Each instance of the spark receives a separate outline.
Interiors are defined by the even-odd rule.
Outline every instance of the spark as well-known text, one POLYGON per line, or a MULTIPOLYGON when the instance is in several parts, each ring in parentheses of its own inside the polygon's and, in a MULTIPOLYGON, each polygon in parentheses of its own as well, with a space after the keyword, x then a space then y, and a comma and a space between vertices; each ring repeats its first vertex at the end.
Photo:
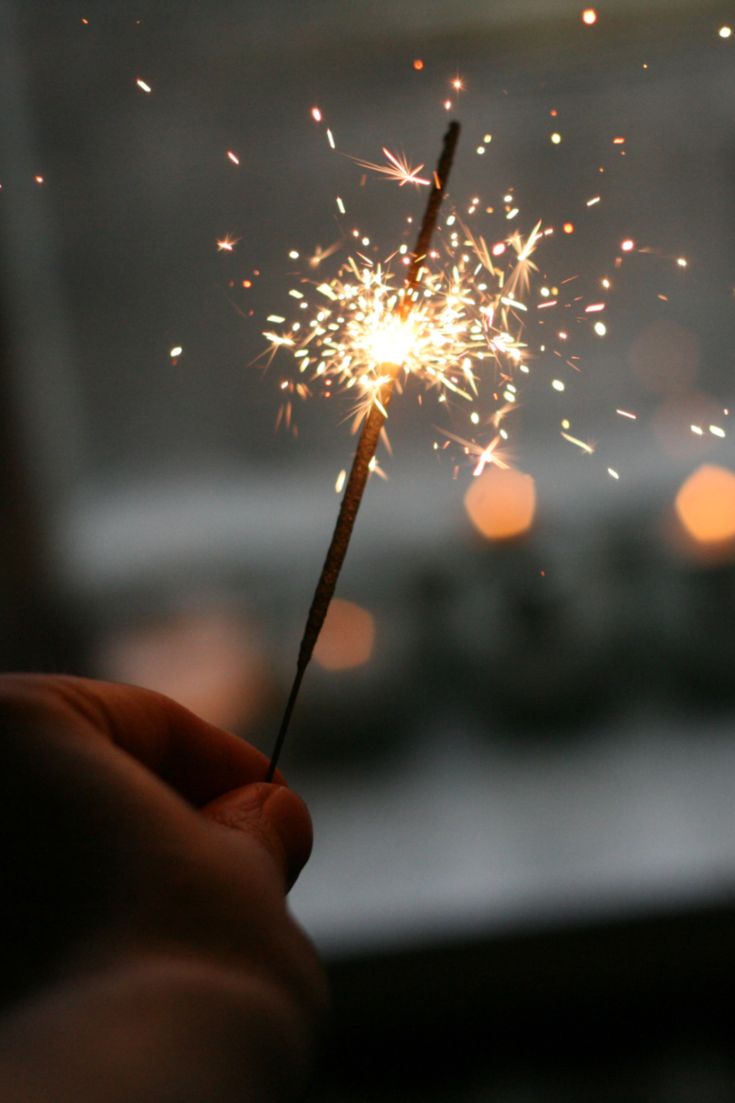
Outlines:
POLYGON ((235 246, 237 243, 238 239, 234 239, 227 235, 223 238, 216 241, 217 251, 223 251, 230 252, 234 251, 235 246))
POLYGON ((597 204, 601 201, 601 196, 597 195, 597 196, 590 198, 586 203, 586 207, 590 207, 597 204))
POLYGON ((232 150, 228 150, 227 155, 228 159, 234 164, 238 166, 240 165, 240 161, 238 156, 232 150))
POLYGON ((594 331, 598 336, 602 337, 607 334, 607 327, 605 323, 601 321, 599 321, 594 324, 594 331))
POLYGON ((321 111, 318 106, 313 106, 310 113, 313 120, 318 123, 322 121, 323 116, 321 111))
POLYGON ((424 70, 424 61, 419 58, 415 58, 412 63, 414 70, 419 71, 424 70))
POLYGON ((607 470, 608 474, 616 481, 620 479, 619 473, 613 467, 608 467, 607 470))
MULTIPOLYGON (((271 346, 263 354, 272 358, 278 350, 291 356, 296 373, 325 398, 340 392, 351 399, 355 429, 374 404, 380 408, 380 394, 390 380, 400 390, 418 388, 421 397, 433 392, 438 403, 469 402, 473 424, 492 422, 498 431, 500 418, 517 399, 513 376, 525 368, 526 346, 522 339, 522 318, 528 308, 523 300, 531 274, 537 267, 531 258, 542 234, 539 223, 526 237, 517 232, 508 240, 507 261, 502 267, 491 257, 487 244, 466 232, 462 246, 459 231, 450 231, 450 242, 422 266, 416 285, 407 293, 402 279, 404 255, 396 249, 395 271, 389 259, 381 263, 359 254, 347 259, 333 277, 288 291, 304 310, 303 323, 296 329, 281 320, 279 329, 264 333, 271 346), (491 387, 481 387, 481 379, 492 376, 491 387)), ((476 451, 477 463, 487 464, 499 445, 497 441, 476 451)), ((287 317, 282 313, 268 316, 270 322, 287 317)))
POLYGON ((620 416, 629 419, 633 420, 637 420, 637 415, 629 411, 619 408, 617 408, 615 412, 620 416))
POLYGON ((335 493, 340 494, 344 488, 345 483, 346 481, 347 473, 346 469, 342 469, 339 473, 336 480, 335 485, 335 493))
POLYGON ((141 90, 147 94, 149 94, 152 92, 152 88, 146 81, 141 78, 136 78, 136 84, 141 90))
POLYGON ((726 437, 726 433, 724 429, 718 426, 714 425, 709 425, 709 432, 713 435, 721 439, 726 437))
POLYGON ((176 346, 171 348, 169 354, 172 359, 176 359, 182 355, 183 351, 183 346, 176 346))
POLYGON ((582 11, 581 16, 582 22, 587 26, 593 26, 598 20, 598 12, 593 8, 587 8, 582 11))
POLYGON ((594 454, 595 449, 593 445, 577 438, 564 431, 561 431, 561 436, 567 441, 580 449, 584 453, 589 455, 594 454))
POLYGON ((333 134, 331 129, 327 129, 326 133, 328 142, 333 151, 336 147, 336 146, 333 134))
POLYGON ((397 181, 400 187, 410 184, 421 186, 431 186, 431 180, 418 175, 425 166, 421 163, 412 169, 404 155, 394 154, 384 146, 382 151, 386 158, 388 165, 383 165, 354 158, 357 164, 364 168, 383 175, 388 179, 397 181))
POLYGON ((635 244, 634 240, 629 238, 622 241, 620 247, 623 252, 631 252, 635 248, 635 244))
POLYGON ((720 38, 725 39, 729 39, 732 35, 732 28, 728 25, 724 25, 719 28, 718 34, 720 38))
POLYGON ((552 144, 557 145, 561 144, 562 140, 562 135, 558 132, 555 131, 550 134, 550 140, 552 144))
POLYGON ((463 79, 458 75, 457 75, 452 79, 451 84, 452 88, 457 92, 465 91, 465 84, 463 79))

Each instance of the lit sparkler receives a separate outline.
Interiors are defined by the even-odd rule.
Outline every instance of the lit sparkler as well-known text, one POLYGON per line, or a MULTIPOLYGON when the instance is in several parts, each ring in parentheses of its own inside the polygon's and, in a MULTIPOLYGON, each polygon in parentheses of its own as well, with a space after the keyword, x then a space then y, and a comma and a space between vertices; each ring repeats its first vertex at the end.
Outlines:
POLYGON ((455 400, 473 404, 472 424, 481 420, 473 408, 480 397, 483 361, 495 368, 494 412, 487 422, 496 430, 490 443, 483 446, 446 434, 462 444, 478 475, 489 464, 506 467, 499 447, 508 437, 499 425, 516 401, 514 370, 527 370, 520 317, 528 309, 522 300, 536 264, 530 259, 542 235, 540 222, 526 238, 516 231, 503 245, 505 267, 501 267, 495 249, 481 237, 475 237, 451 214, 445 221, 451 229, 446 262, 435 267, 430 263, 441 255, 430 247, 459 130, 456 123, 449 128, 413 254, 395 254, 382 264, 360 255, 348 259, 333 280, 313 285, 318 300, 313 306, 308 291, 294 289, 289 293, 299 300, 300 320, 267 333, 270 359, 279 351, 293 357, 297 378, 280 384, 287 398, 279 421, 290 424, 292 397, 306 398, 314 387, 330 395, 337 390, 354 398, 355 428, 362 426, 352 468, 346 483, 335 529, 311 606, 299 652, 296 673, 270 763, 269 778, 273 776, 300 686, 332 597, 393 394, 419 383, 421 394, 432 390, 440 403, 455 400), (391 266, 404 262, 407 271, 396 277, 391 266))
POLYGON ((309 612, 299 651, 296 673, 268 769, 267 780, 272 780, 301 684, 333 595, 368 478, 370 467, 386 417, 399 369, 408 363, 418 330, 414 311, 421 294, 421 274, 437 221, 459 134, 459 124, 455 122, 449 125, 404 287, 382 315, 370 341, 362 351, 377 368, 372 380, 372 403, 366 411, 362 430, 346 485, 334 531, 309 612))

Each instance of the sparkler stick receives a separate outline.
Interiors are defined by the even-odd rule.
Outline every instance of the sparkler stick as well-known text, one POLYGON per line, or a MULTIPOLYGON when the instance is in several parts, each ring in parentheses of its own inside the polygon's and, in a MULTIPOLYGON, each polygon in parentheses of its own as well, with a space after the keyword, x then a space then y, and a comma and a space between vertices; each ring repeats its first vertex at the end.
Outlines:
MULTIPOLYGON (((365 419, 341 503, 332 537, 311 604, 299 650, 296 673, 286 705, 265 780, 272 781, 304 675, 323 625, 340 573, 369 474, 370 467, 386 417, 387 408, 392 396, 396 373, 395 369, 378 390, 365 419)), ((404 320, 410 312, 418 286, 421 269, 435 229, 460 130, 459 123, 454 120, 447 130, 411 261, 398 310, 398 316, 404 320)))

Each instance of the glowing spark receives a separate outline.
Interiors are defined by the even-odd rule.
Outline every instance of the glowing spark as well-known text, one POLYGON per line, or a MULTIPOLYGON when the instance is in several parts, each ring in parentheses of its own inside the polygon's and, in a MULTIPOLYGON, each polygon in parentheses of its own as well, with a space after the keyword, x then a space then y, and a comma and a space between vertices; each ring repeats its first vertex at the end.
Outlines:
POLYGON ((593 304, 589 304, 585 309, 585 313, 594 313, 602 311, 606 308, 606 303, 595 303, 593 304))
POLYGON ((558 132, 553 132, 550 136, 550 140, 552 144, 559 145, 562 141, 562 135, 558 132))
POLYGON ((41 175, 36 175, 34 178, 35 182, 39 185, 41 185, 45 182, 45 178, 41 175))
POLYGON ((169 354, 172 359, 178 358, 183 352, 183 346, 176 346, 171 348, 169 354))
POLYGON ((560 435, 570 443, 577 447, 583 452, 590 455, 594 453, 595 449, 592 445, 573 436, 566 432, 562 431, 560 435))
POLYGON ((327 129, 327 139, 329 144, 332 149, 336 149, 335 141, 331 129, 327 129))
POLYGON ((615 412, 620 416, 629 419, 633 420, 637 420, 637 414, 618 408, 615 412))
POLYGON ((335 485, 335 491, 337 494, 341 493, 344 487, 346 481, 347 473, 346 469, 342 469, 339 473, 336 480, 335 485))
POLYGON ((343 201, 340 196, 336 196, 336 202, 337 206, 341 214, 345 214, 346 212, 345 207, 343 201))
POLYGON ((686 258, 681 257, 677 259, 677 265, 682 268, 686 268, 688 265, 686 258))
POLYGON ((227 235, 223 238, 218 240, 216 243, 218 251, 223 251, 232 252, 237 243, 237 239, 232 239, 227 235))
POLYGON ((465 85, 463 79, 457 75, 451 80, 451 85, 456 92, 460 92, 465 89, 465 85))
POLYGON ((598 18, 597 11, 593 8, 587 8, 582 11, 581 16, 582 22, 587 26, 592 26, 597 22, 598 18))
POLYGON ((318 123, 322 121, 323 116, 321 111, 318 106, 313 106, 310 113, 313 120, 318 123))
POLYGON ((553 379, 551 384, 553 389, 559 392, 565 392, 565 386, 564 382, 558 379, 553 379))
POLYGON ((699 436, 703 436, 703 429, 699 426, 693 424, 689 427, 692 433, 699 436))
POLYGON ((423 60, 419 58, 413 59, 413 66, 414 70, 419 71, 423 70, 424 66, 423 60))
POLYGON ((419 176, 418 174, 424 167, 423 163, 412 168, 404 156, 400 154, 394 154, 388 149, 383 147, 382 151, 388 162, 386 166, 358 159, 354 159, 358 165, 385 176, 386 178, 397 181, 402 188, 407 184, 414 184, 418 186, 431 186, 431 180, 419 176))
POLYGON ((146 81, 141 78, 136 78, 136 85, 144 92, 148 94, 152 93, 152 88, 146 81))
POLYGON ((605 323, 601 321, 599 321, 594 324, 594 331, 598 336, 602 337, 607 334, 607 327, 605 323))
POLYGON ((618 472, 614 469, 612 467, 608 467, 607 470, 608 474, 615 480, 619 480, 620 477, 618 472))
POLYGON ((726 434, 725 430, 719 426, 713 425, 709 425, 709 432, 713 435, 719 438, 725 438, 726 434))
POLYGON ((723 39, 729 39, 732 35, 732 28, 727 25, 723 25, 718 32, 719 37, 723 39))
POLYGON ((227 155, 228 159, 234 164, 239 166, 240 162, 239 158, 232 150, 228 150, 227 155))
POLYGON ((601 201, 601 196, 597 196, 593 197, 587 201, 586 206, 590 207, 597 204, 601 201))
POLYGON ((635 247, 635 242, 631 239, 626 239, 621 242, 621 250, 624 252, 628 252, 632 251, 635 247))
MULTIPOLYGON (((400 263, 396 272, 363 256, 348 258, 335 277, 312 286, 315 301, 293 288, 289 293, 305 310, 303 328, 267 332, 271 355, 284 344, 289 349, 298 375, 306 373, 312 384, 319 384, 325 396, 340 392, 352 396, 357 426, 379 399, 386 382, 392 380, 399 391, 416 382, 435 393, 440 404, 449 398, 472 403, 471 414, 477 413, 480 374, 493 364, 501 381, 498 392, 509 404, 517 401, 512 374, 526 369, 520 319, 528 308, 524 300, 530 276, 536 267, 531 257, 543 233, 538 223, 527 237, 516 232, 500 250, 508 259, 502 268, 483 239, 475 240, 464 226, 463 252, 459 232, 451 229, 446 263, 422 266, 409 311, 401 311, 403 280, 400 263)), ((455 216, 448 217, 445 224, 455 225, 455 216)), ((401 262, 410 258, 398 251, 401 262)))

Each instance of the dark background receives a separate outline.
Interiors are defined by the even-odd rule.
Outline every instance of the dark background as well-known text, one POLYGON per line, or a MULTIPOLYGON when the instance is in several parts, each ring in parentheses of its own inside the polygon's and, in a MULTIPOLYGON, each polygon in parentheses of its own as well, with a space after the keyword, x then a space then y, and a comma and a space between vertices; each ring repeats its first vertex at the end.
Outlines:
POLYGON ((471 528, 462 504, 472 473, 459 452, 436 455, 438 416, 407 400, 391 409, 392 456, 380 453, 388 481, 372 479, 338 594, 373 614, 377 637, 371 661, 351 671, 310 670, 282 765, 313 808, 317 850, 293 896, 294 910, 320 946, 334 978, 335 1023, 313 1099, 721 1101, 735 1096, 729 1016, 721 1007, 734 982, 732 903, 735 877, 733 620, 735 569, 730 547, 706 550, 686 540, 671 507, 681 483, 704 463, 734 467, 728 419, 733 396, 733 40, 718 37, 733 7, 729 3, 600 3, 594 28, 565 0, 507 3, 421 2, 4 3, 0 3, 0 480, 4 501, 0 641, 7 668, 63 670, 150 684, 269 750, 293 667, 300 630, 337 507, 333 482, 352 454, 346 406, 314 400, 298 407, 299 438, 274 432, 282 359, 263 371, 265 316, 288 310, 288 293, 315 247, 337 247, 318 272, 332 276, 359 226, 378 258, 395 248, 424 196, 367 174, 342 153, 380 162, 383 144, 431 167, 451 110, 464 126, 449 199, 461 212, 475 194, 498 210, 478 227, 492 240, 506 236, 501 197, 512 188, 524 234, 540 219, 557 230, 540 252, 540 283, 575 277, 585 302, 601 298, 599 277, 614 278, 601 341, 579 308, 566 318, 580 373, 537 351, 544 332, 528 325, 534 367, 512 420, 514 461, 537 481, 538 508, 531 532, 511 543, 486 542, 471 528), (587 456, 558 435, 562 418, 597 451, 587 456))

